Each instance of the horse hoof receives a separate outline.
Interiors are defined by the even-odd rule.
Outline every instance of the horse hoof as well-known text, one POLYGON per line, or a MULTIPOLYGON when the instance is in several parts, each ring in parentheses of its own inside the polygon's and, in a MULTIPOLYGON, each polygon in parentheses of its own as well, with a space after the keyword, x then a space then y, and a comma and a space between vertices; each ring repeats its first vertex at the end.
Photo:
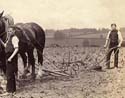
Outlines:
POLYGON ((42 77, 44 73, 42 70, 39 70, 37 75, 38 77, 42 77))
POLYGON ((25 70, 24 73, 25 75, 31 72, 29 70, 25 70))
POLYGON ((92 69, 98 71, 102 71, 102 66, 96 66, 92 69))
POLYGON ((20 78, 22 79, 26 79, 28 77, 25 75, 21 75, 20 78))
POLYGON ((36 76, 37 79, 41 79, 42 78, 42 74, 41 76, 39 75, 36 76))
POLYGON ((30 79, 35 80, 36 79, 36 75, 35 74, 31 74, 30 79))

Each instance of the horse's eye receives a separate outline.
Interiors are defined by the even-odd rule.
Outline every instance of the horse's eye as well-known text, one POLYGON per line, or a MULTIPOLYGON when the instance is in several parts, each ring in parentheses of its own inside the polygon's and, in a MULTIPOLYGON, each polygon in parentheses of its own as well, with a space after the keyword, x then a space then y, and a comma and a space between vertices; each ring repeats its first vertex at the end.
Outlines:
POLYGON ((7 21, 9 19, 5 18, 3 19, 7 21))

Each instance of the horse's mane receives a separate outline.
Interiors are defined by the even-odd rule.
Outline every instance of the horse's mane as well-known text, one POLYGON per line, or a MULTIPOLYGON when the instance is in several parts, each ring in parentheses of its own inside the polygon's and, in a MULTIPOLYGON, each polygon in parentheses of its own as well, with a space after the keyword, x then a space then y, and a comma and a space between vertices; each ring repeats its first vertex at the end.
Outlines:
POLYGON ((15 30, 16 31, 20 31, 22 30, 18 27, 14 25, 8 27, 11 28, 15 30))
POLYGON ((1 18, 0 21, 0 37, 3 41, 4 38, 3 37, 5 34, 5 24, 3 20, 1 18))
POLYGON ((8 14, 2 17, 2 18, 6 20, 8 20, 8 24, 9 26, 14 25, 14 20, 12 16, 8 14))

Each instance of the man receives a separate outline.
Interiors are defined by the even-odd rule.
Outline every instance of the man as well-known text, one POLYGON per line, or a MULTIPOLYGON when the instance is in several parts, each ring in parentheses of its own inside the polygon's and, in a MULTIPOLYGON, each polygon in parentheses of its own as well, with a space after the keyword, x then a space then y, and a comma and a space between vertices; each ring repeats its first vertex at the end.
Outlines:
POLYGON ((110 30, 106 38, 106 42, 104 46, 104 47, 108 47, 109 49, 107 56, 106 63, 108 69, 110 69, 110 60, 112 52, 114 52, 115 56, 114 57, 114 67, 118 68, 118 56, 119 52, 118 48, 120 48, 123 40, 121 33, 117 28, 117 25, 115 24, 111 24, 111 32, 110 30))
POLYGON ((17 54, 19 49, 19 45, 17 44, 19 44, 19 40, 17 36, 15 35, 15 31, 13 27, 9 27, 11 28, 8 28, 8 33, 7 31, 8 35, 8 40, 5 45, 6 57, 7 61, 6 72, 7 80, 7 84, 6 89, 7 93, 3 94, 6 95, 11 94, 12 95, 15 93, 16 89, 16 84, 15 75, 17 75, 17 54))

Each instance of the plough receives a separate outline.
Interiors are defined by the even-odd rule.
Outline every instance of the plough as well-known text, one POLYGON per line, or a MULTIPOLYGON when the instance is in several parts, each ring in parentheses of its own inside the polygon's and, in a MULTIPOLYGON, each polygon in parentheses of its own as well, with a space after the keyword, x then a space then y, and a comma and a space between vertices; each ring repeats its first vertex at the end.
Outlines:
MULTIPOLYGON (((93 58, 94 56, 93 55, 87 59, 83 60, 85 61, 81 60, 75 61, 70 61, 70 60, 66 62, 67 61, 63 61, 63 62, 59 64, 60 63, 56 64, 58 65, 52 64, 55 65, 58 70, 54 70, 52 71, 51 69, 51 71, 47 69, 44 69, 43 71, 53 75, 68 76, 72 76, 77 75, 79 71, 81 66, 87 67, 86 63, 84 62, 89 62, 89 59, 93 59, 93 58)), ((109 52, 113 49, 118 47, 115 47, 111 48, 108 52, 107 50, 106 56, 105 54, 103 58, 102 56, 102 59, 97 62, 98 61, 95 62, 91 68, 88 69, 90 70, 102 70, 102 67, 104 66, 100 66, 100 62, 101 64, 105 59, 108 53, 109 52)), ((100 53, 104 48, 101 47, 101 49, 99 49, 98 53, 100 53)), ((49 62, 53 62, 51 60, 46 57, 49 61, 49 62)), ((106 65, 109 61, 106 61, 108 62, 105 62, 106 65)), ((96 58, 94 58, 94 59, 98 59, 96 58)), ((118 50, 117 48, 117 50, 116 53, 118 50)))
POLYGON ((42 71, 52 74, 55 74, 56 76, 56 74, 64 76, 68 76, 72 77, 73 75, 77 75, 78 70, 79 72, 80 66, 84 66, 85 64, 82 60, 74 61, 66 61, 68 62, 63 61, 62 63, 60 62, 59 64, 59 61, 56 65, 56 63, 52 63, 54 62, 52 61, 46 57, 44 56, 52 65, 51 64, 51 68, 53 64, 54 66, 55 67, 59 70, 55 70, 51 71, 53 70, 48 70, 49 68, 47 70, 47 68, 42 71))
POLYGON ((110 49, 106 52, 106 56, 105 54, 104 56, 100 61, 95 63, 92 68, 92 69, 97 70, 102 70, 102 66, 100 66, 100 62, 101 64, 103 62, 105 64, 103 65, 105 65, 111 61, 109 60, 105 62, 102 61, 104 61, 106 58, 108 53, 114 49, 117 48, 117 49, 114 54, 115 55, 119 49, 119 47, 114 47, 110 49))
MULTIPOLYGON (((86 60, 86 56, 84 60, 69 61, 71 60, 65 61, 63 59, 63 62, 57 62, 53 63, 53 61, 49 59, 49 58, 44 55, 44 58, 50 62, 51 64, 52 70, 48 68, 42 68, 42 71, 44 71, 45 75, 59 76, 63 76, 70 77, 77 76, 79 72, 81 69, 81 67, 84 67, 85 70, 93 70, 101 71, 103 66, 100 66, 101 63, 105 63, 106 64, 110 61, 104 62, 102 61, 104 61, 108 53, 109 52, 113 49, 116 48, 118 47, 114 47, 110 49, 106 54, 105 56, 104 54, 104 57, 97 62, 97 61, 92 65, 94 66, 92 66, 88 69, 87 69, 88 67, 87 63, 85 63, 90 61, 88 60, 95 58, 93 59, 98 59, 93 57, 95 56, 91 55, 91 57, 87 57, 87 58, 86 60)), ((102 49, 99 49, 98 53, 99 53, 105 48, 100 48, 102 49)), ((42 66, 38 64, 35 65, 37 65, 36 68, 37 69, 39 70, 38 66, 42 66)), ((117 54, 115 53, 119 50, 117 49, 118 50, 114 53, 117 54)))

